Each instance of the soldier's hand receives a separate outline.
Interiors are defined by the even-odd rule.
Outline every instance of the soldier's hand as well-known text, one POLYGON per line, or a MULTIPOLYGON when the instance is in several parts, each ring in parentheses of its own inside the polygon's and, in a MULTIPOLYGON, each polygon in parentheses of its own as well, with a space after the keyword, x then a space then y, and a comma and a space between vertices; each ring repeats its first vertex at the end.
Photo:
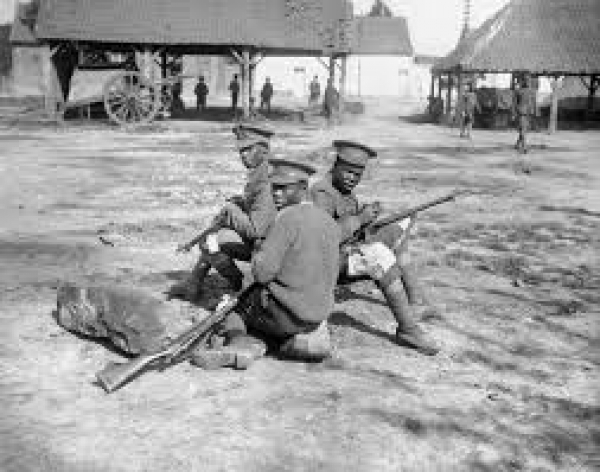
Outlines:
POLYGON ((361 211, 359 215, 361 222, 362 226, 369 224, 375 220, 381 213, 382 209, 380 202, 375 202, 370 204, 366 204, 361 211))
POLYGON ((226 202, 231 203, 239 207, 243 207, 244 205, 244 198, 240 195, 235 195, 226 199, 226 202))

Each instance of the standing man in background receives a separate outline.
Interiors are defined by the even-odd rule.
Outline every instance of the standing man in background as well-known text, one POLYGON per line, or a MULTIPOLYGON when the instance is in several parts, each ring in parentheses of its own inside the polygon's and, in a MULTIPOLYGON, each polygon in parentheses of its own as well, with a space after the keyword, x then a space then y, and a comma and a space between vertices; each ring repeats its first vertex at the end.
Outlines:
POLYGON ((519 153, 524 154, 528 152, 527 141, 527 133, 530 127, 530 122, 531 118, 535 113, 536 106, 535 91, 530 86, 530 78, 528 74, 524 74, 515 92, 514 99, 514 114, 517 121, 518 138, 515 147, 519 153))
POLYGON ((328 80, 324 95, 323 106, 323 110, 324 114, 328 121, 328 124, 332 124, 338 109, 339 101, 339 95, 333 84, 333 79, 330 77, 328 80))
POLYGON ((261 97, 260 108, 261 112, 265 107, 268 114, 271 112, 271 101, 273 94, 273 87, 269 77, 267 77, 261 91, 261 97))
POLYGON ((315 75, 309 85, 309 105, 313 104, 318 103, 321 94, 321 90, 319 80, 318 82, 318 77, 315 75))
POLYGON ((474 89, 473 83, 468 83, 466 86, 461 99, 459 107, 460 131, 460 137, 465 137, 471 139, 471 133, 474 121, 474 116, 476 111, 480 111, 480 107, 474 89))
POLYGON ((203 76, 200 76, 194 90, 196 97, 196 107, 197 111, 204 111, 206 108, 206 101, 209 90, 207 84, 206 84, 203 76))
POLYGON ((231 109, 234 113, 237 111, 237 107, 240 89, 240 85, 237 73, 235 74, 229 85, 229 89, 231 98, 231 109))

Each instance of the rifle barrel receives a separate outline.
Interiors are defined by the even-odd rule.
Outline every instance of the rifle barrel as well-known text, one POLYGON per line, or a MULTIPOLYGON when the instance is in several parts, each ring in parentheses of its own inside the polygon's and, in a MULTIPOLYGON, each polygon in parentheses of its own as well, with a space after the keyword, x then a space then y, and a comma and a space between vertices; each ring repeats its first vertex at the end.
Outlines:
POLYGON ((439 197, 406 210, 395 213, 377 220, 371 225, 371 229, 377 229, 405 218, 445 202, 455 199, 460 192, 458 191, 454 191, 449 194, 439 197))

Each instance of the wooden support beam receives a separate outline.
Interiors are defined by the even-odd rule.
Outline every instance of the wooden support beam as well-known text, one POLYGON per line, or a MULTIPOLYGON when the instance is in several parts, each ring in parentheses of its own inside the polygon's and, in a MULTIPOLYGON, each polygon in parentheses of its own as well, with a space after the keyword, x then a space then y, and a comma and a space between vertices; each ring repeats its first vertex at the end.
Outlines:
POLYGON ((250 66, 250 52, 247 48, 242 51, 242 62, 241 66, 242 76, 241 90, 242 110, 242 115, 244 119, 248 118, 250 115, 250 100, 251 92, 250 88, 251 84, 251 80, 250 75, 251 75, 250 66))
POLYGON ((552 90, 550 115, 548 129, 548 133, 551 134, 555 133, 557 129, 558 113, 558 95, 561 88, 563 84, 563 77, 555 76, 551 81, 551 88, 552 90))
POLYGON ((430 87, 430 91, 429 96, 432 100, 434 98, 435 90, 435 75, 432 71, 431 76, 430 87))
POLYGON ((462 102, 463 90, 463 74, 459 71, 457 75, 457 93, 455 110, 453 124, 458 123, 460 119, 459 113, 461 107, 459 106, 462 102))
POLYGON ((58 121, 62 122, 64 107, 64 98, 62 90, 55 65, 52 59, 58 50, 58 47, 51 48, 45 45, 42 49, 42 61, 44 88, 44 105, 46 113, 49 117, 58 121))
POLYGON ((344 118, 345 107, 345 103, 347 90, 347 55, 343 55, 341 58, 340 71, 339 99, 339 107, 338 111, 339 117, 340 122, 343 122, 344 118))
POLYGON ((447 81, 446 100, 446 104, 445 111, 448 116, 451 112, 451 105, 452 83, 452 74, 448 72, 447 77, 447 81))

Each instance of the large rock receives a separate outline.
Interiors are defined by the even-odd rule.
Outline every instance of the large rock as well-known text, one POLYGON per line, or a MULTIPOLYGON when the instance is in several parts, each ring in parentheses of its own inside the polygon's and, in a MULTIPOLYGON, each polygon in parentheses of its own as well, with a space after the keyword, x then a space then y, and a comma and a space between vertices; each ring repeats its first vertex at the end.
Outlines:
POLYGON ((130 288, 93 286, 81 287, 65 283, 58 290, 55 316, 58 324, 70 331, 92 337, 105 339, 127 353, 135 355, 155 350, 163 346, 190 326, 193 320, 183 315, 179 305, 162 300, 144 291, 130 288))

